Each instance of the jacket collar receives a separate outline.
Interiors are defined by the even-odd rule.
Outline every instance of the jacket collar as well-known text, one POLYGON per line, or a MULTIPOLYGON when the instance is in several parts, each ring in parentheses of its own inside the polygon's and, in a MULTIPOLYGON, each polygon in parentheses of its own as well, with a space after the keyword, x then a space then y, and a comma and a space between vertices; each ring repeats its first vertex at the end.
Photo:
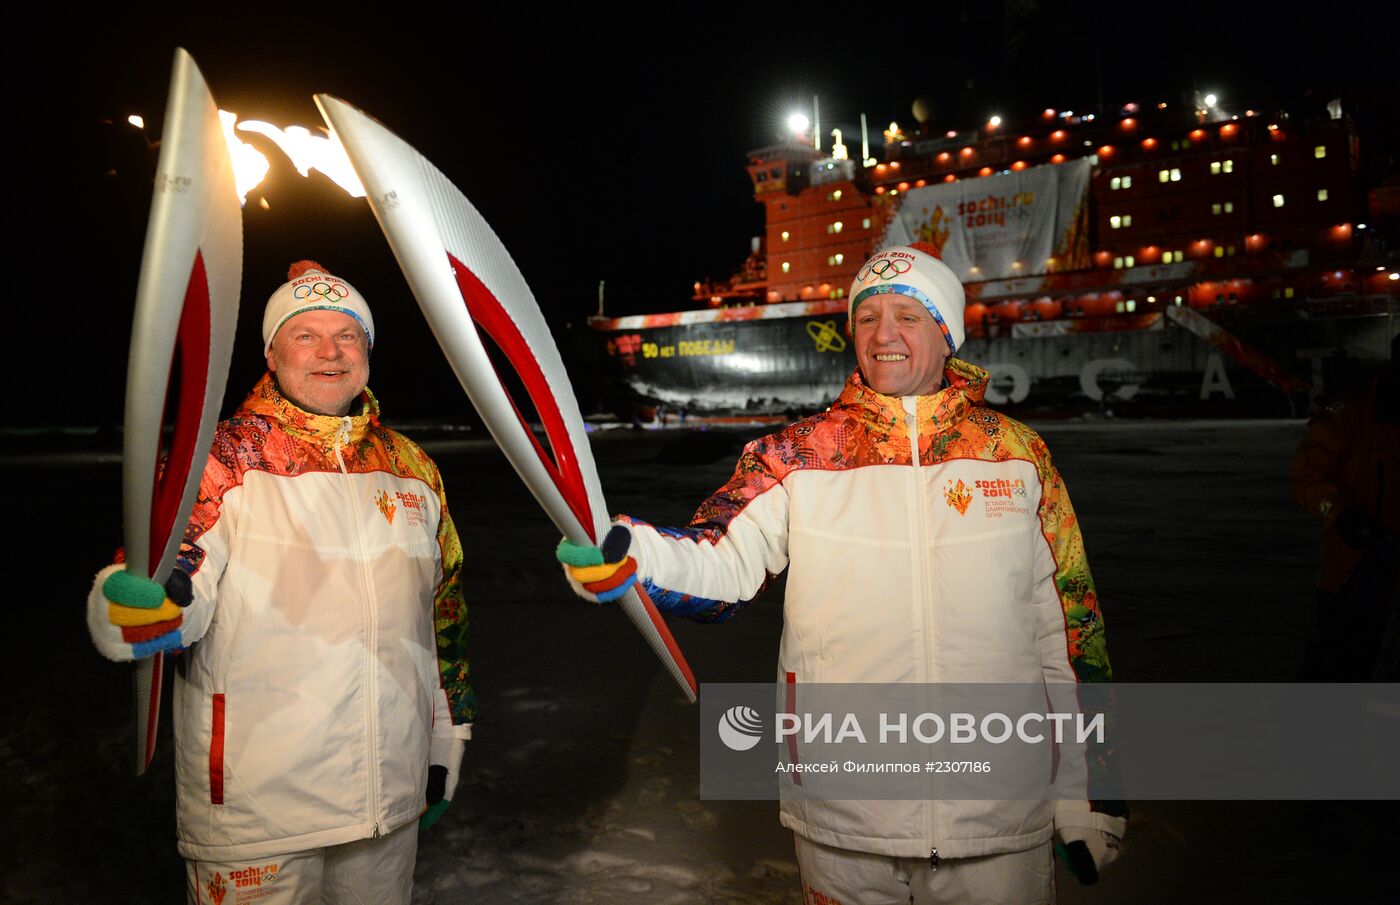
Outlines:
POLYGON ((351 413, 344 417, 314 414, 301 409, 282 395, 271 373, 267 371, 258 382, 240 407, 239 415, 259 415, 274 421, 288 434, 330 450, 336 448, 338 436, 340 446, 354 445, 364 438, 370 427, 379 425, 379 403, 367 387, 353 405, 351 413), (344 431, 347 420, 349 424, 348 434, 344 431))
MULTIPOLYGON (((916 414, 920 437, 927 437, 954 427, 968 415, 972 408, 983 404, 989 376, 988 372, 967 362, 950 358, 945 365, 943 388, 934 394, 916 397, 916 414)), ((867 427, 881 437, 908 436, 903 398, 883 395, 866 386, 858 368, 849 377, 835 407, 853 410, 867 427)))

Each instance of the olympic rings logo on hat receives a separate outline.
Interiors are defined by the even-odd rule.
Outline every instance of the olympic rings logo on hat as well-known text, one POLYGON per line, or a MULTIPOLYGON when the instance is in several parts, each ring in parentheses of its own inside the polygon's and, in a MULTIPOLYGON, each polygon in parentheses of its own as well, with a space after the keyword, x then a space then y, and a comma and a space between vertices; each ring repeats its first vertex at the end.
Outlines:
POLYGON ((907 272, 913 267, 912 262, 899 258, 876 259, 868 263, 857 276, 858 281, 869 281, 872 277, 887 281, 907 272))
POLYGON ((338 302, 344 299, 349 295, 349 291, 345 285, 338 283, 328 283, 321 280, 311 285, 297 286, 293 291, 293 297, 299 301, 307 299, 313 295, 319 296, 331 302, 338 302))

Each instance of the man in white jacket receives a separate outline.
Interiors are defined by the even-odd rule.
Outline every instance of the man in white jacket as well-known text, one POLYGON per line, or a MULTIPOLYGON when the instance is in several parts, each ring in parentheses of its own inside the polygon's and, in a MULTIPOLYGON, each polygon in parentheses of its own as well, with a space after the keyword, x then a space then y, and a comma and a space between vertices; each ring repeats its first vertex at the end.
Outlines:
MULTIPOLYGON (((622 515, 601 550, 561 545, 559 555, 573 588, 589 600, 611 600, 637 580, 663 612, 714 622, 730 617, 758 594, 768 577, 788 569, 778 681, 789 683, 1066 683, 1109 680, 1110 672, 1097 598, 1075 515, 1043 441, 1026 426, 982 405, 987 372, 950 357, 963 340, 964 289, 933 247, 922 245, 885 250, 863 265, 851 289, 849 313, 859 367, 830 409, 747 445, 731 480, 701 506, 688 528, 659 528, 622 515)), ((1057 831, 1087 881, 1116 856, 1127 818, 1123 803, 1074 801, 784 801, 780 820, 794 831, 805 901, 815 903, 1039 903, 1053 900, 1051 841, 1057 831)))
POLYGON ((88 624, 98 649, 112 660, 131 660, 160 651, 180 651, 175 688, 177 829, 191 903, 409 902, 419 825, 432 823, 451 799, 475 708, 466 662, 466 610, 459 585, 462 555, 436 466, 416 444, 379 424, 379 405, 366 387, 375 332, 368 304, 351 285, 313 262, 300 262, 268 302, 262 326, 268 370, 233 417, 218 426, 174 575, 163 587, 114 565, 100 573, 89 597, 88 624))

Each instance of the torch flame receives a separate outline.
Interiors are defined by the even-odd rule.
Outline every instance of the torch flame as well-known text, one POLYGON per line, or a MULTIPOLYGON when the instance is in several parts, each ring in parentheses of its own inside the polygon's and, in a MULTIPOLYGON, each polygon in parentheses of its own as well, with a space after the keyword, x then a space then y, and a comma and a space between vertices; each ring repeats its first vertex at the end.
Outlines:
POLYGON ((241 141, 234 132, 236 113, 220 110, 219 116, 235 174, 236 190, 242 204, 246 204, 247 194, 265 178, 270 168, 267 158, 253 147, 241 141))
POLYGON ((309 171, 314 168, 332 180, 353 197, 364 197, 366 192, 354 171, 343 147, 337 139, 316 135, 301 126, 292 126, 282 129, 260 121, 245 121, 238 124, 239 130, 263 135, 273 141, 289 158, 302 176, 309 176, 309 171))
MULTIPOLYGON (((235 174, 236 190, 242 204, 246 204, 247 195, 265 179, 270 169, 270 163, 264 154, 238 137, 235 130, 257 133, 270 139, 285 153, 302 176, 308 176, 311 169, 319 170, 353 197, 364 197, 366 193, 351 165, 343 146, 336 139, 319 136, 300 126, 289 126, 284 130, 261 121, 238 122, 236 113, 220 110, 219 117, 235 174)), ((139 117, 133 115, 128 121, 140 128, 139 117)), ((269 208, 264 198, 260 206, 269 208)))

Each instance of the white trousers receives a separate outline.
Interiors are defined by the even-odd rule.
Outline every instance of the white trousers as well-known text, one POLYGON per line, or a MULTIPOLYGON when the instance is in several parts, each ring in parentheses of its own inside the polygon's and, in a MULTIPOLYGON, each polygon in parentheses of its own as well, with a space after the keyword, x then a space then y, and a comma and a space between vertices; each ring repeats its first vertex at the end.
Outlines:
POLYGON ((324 848, 241 862, 186 861, 188 905, 381 905, 409 905, 418 837, 417 820, 386 835, 324 848))
POLYGON ((941 859, 936 870, 932 868, 929 858, 899 858, 831 847, 794 835, 804 905, 989 905, 1049 905, 1054 902, 1052 846, 1049 841, 1028 851, 969 858, 941 859))

